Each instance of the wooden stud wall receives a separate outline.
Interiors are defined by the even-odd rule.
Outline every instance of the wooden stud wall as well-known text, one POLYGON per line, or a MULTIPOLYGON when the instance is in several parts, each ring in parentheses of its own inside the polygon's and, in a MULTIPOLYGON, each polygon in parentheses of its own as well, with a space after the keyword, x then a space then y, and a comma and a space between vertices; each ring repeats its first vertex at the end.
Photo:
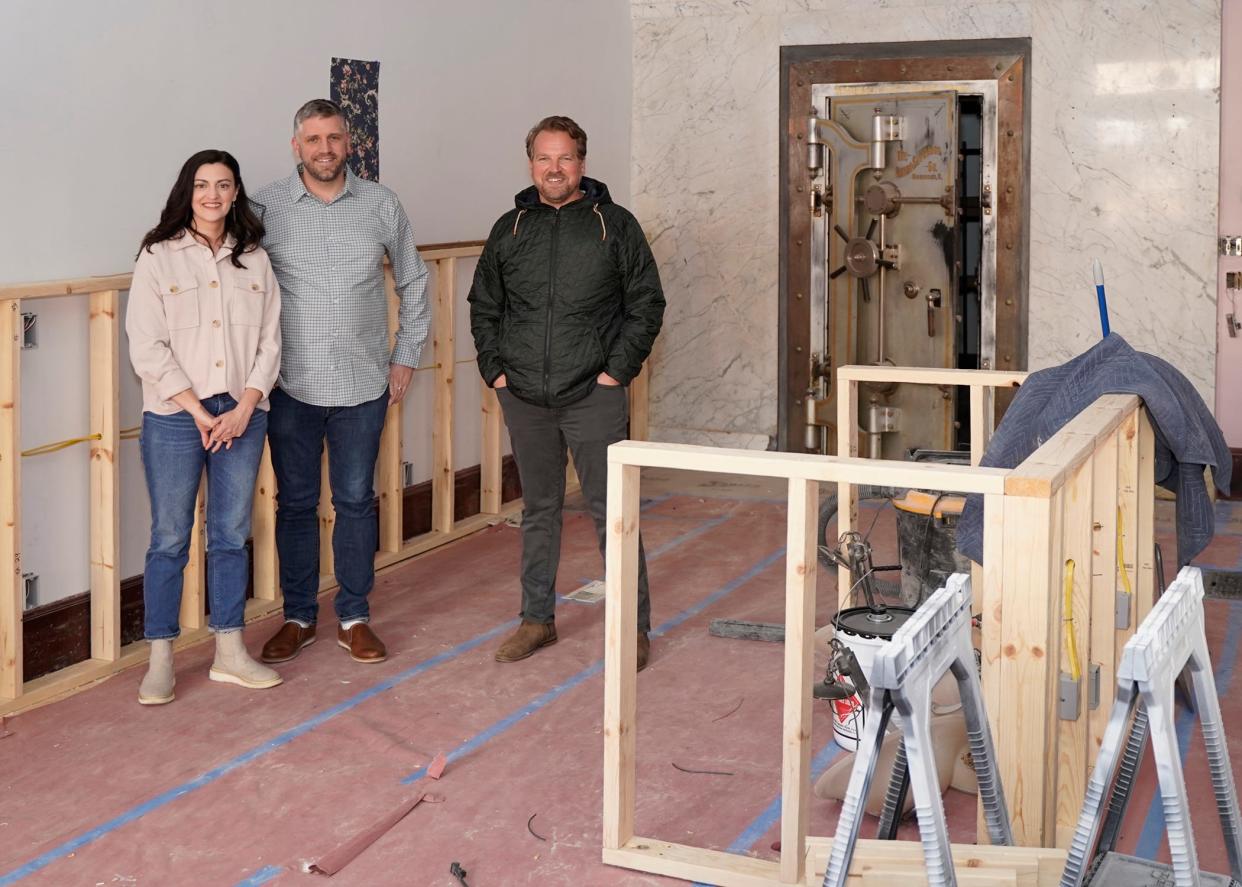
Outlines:
MULTIPOLYGON (((1153 434, 1138 397, 1110 394, 1098 400, 1014 470, 863 459, 856 456, 856 416, 842 415, 840 456, 744 451, 682 445, 624 442, 610 447, 605 655, 603 860, 610 864, 713 884, 758 887, 820 883, 830 841, 807 835, 811 746, 810 713, 818 487, 822 483, 839 484, 842 504, 856 485, 895 486, 984 495, 984 567, 974 570, 975 595, 982 614, 983 690, 1017 847, 955 847, 959 883, 1057 884, 1065 856, 1057 847, 1068 841, 1100 739, 1101 711, 1106 716, 1116 658, 1128 633, 1113 629, 1113 600, 1122 583, 1108 539, 1116 536, 1119 503, 1136 620, 1151 607, 1152 486, 1153 434), (634 836, 637 680, 634 673, 639 472, 644 467, 783 478, 789 482, 780 861, 776 862, 634 836), (1060 673, 1070 668, 1065 618, 1071 616, 1082 677, 1082 702, 1076 720, 1059 720, 1056 703, 1060 673), (1104 674, 1100 708, 1088 707, 1087 672, 1094 661, 1104 674), (1068 560, 1075 561, 1068 611, 1063 605, 1068 560)), ((849 367, 840 370, 846 385, 870 380, 970 386, 974 428, 983 428, 989 389, 1013 387, 1023 374, 849 367)), ((862 842, 850 876, 850 884, 925 883, 918 842, 862 842)))
MULTIPOLYGON (((1 716, 59 697, 146 659, 146 644, 120 645, 120 543, 118 458, 120 366, 128 359, 118 352, 119 294, 130 287, 130 274, 0 287, 0 712, 1 716), (90 378, 90 435, 90 502, 91 659, 30 682, 24 681, 22 671, 22 618, 24 603, 21 560, 20 353, 22 300, 67 296, 85 296, 89 306, 90 378)), ((454 521, 453 406, 454 375, 457 361, 452 312, 459 299, 456 260, 480 256, 482 241, 421 246, 422 258, 435 269, 433 352, 436 387, 433 426, 433 530, 406 541, 400 524, 403 493, 401 404, 390 405, 380 445, 378 480, 380 543, 376 567, 385 568, 483 528, 521 509, 521 500, 502 503, 503 417, 494 391, 482 384, 480 515, 454 521)), ((275 544, 276 488, 269 449, 265 448, 255 493, 253 520, 254 597, 245 606, 248 622, 280 611, 279 567, 275 544)), ((201 487, 182 596, 180 648, 206 639, 204 503, 201 487)), ((334 520, 324 454, 320 511, 322 593, 334 587, 331 537, 334 520)), ((632 435, 646 435, 646 371, 629 387, 632 435)), ((398 302, 390 269, 386 269, 390 331, 395 339, 398 302)))

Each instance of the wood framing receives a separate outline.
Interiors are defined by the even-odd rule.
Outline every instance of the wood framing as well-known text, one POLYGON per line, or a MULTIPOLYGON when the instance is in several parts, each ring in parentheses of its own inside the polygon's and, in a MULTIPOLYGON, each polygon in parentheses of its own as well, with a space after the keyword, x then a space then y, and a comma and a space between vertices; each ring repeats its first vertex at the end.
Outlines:
POLYGON ((20 508, 21 503, 20 436, 20 414, 21 368, 20 363, 21 303, 14 300, 0 307, 0 702, 16 699, 23 691, 22 615, 24 607, 24 592, 22 578, 20 508))
MULTIPOLYGON (((391 553, 400 551, 403 539, 402 528, 403 455, 403 402, 389 405, 381 437, 378 461, 379 533, 379 548, 381 552, 391 553)), ((394 347, 399 324, 399 300, 390 266, 385 271, 390 347, 394 347)))
POLYGON ((433 446, 432 467, 433 510, 432 515, 433 531, 444 533, 452 530, 454 523, 454 495, 453 436, 455 353, 454 309, 457 257, 451 256, 437 261, 436 286, 433 325, 433 349, 435 364, 435 390, 432 435, 433 446))
POLYGON ((119 447, 119 372, 117 359, 119 322, 119 293, 115 290, 90 293, 88 323, 90 374, 90 469, 90 576, 91 600, 91 658, 113 661, 119 658, 121 645, 119 560, 120 552, 118 451, 119 447))
MULTIPOLYGON (((121 528, 117 505, 119 485, 117 472, 119 372, 124 356, 117 351, 119 294, 130 286, 131 274, 0 286, 0 716, 53 700, 146 660, 147 644, 120 644, 118 554, 121 528), (20 360, 21 300, 65 296, 82 295, 90 307, 91 403, 91 510, 91 659, 26 682, 22 673, 22 619, 24 600, 21 572, 20 360)), ((420 254, 437 271, 436 384, 436 452, 433 479, 433 531, 405 540, 402 525, 403 499, 401 405, 390 406, 378 461, 380 541, 376 569, 384 569, 479 530, 520 510, 521 500, 502 501, 503 419, 493 391, 484 389, 481 413, 481 514, 454 521, 452 441, 453 437, 452 389, 455 364, 452 318, 457 293, 455 261, 480 256, 483 241, 421 246, 420 254)), ((279 567, 275 541, 277 491, 269 453, 266 448, 255 491, 253 519, 254 598, 246 604, 246 620, 253 621, 280 611, 279 567)), ((201 485, 182 595, 180 648, 206 639, 204 494, 201 485)), ((325 452, 321 482, 321 594, 334 588, 331 538, 335 517, 330 498, 325 452)), ((398 298, 386 267, 390 330, 396 335, 398 298)), ((645 396, 637 420, 645 422, 645 396)))
MULTIPOLYGON (((1020 386, 1027 376, 1026 372, 912 368, 908 367, 851 365, 837 368, 837 383, 841 395, 837 399, 837 454, 853 457, 860 456, 860 433, 858 409, 858 390, 861 383, 898 384, 919 384, 968 387, 971 428, 975 430, 970 453, 970 465, 979 465, 995 425, 996 389, 1012 389, 1020 386)), ((837 536, 855 529, 858 519, 858 496, 854 483, 840 483, 838 487, 837 536)), ((838 607, 851 607, 849 571, 838 571, 838 607)), ((977 609, 982 603, 981 573, 977 571, 972 574, 972 587, 977 609)))
MULTIPOLYGON (((1110 674, 1121 648, 1111 633, 1099 644, 1098 616, 1111 614, 1121 575, 1100 537, 1117 531, 1117 477, 1129 478, 1132 541, 1136 558, 1132 580, 1136 616, 1150 607, 1151 583, 1142 553, 1151 549, 1152 433, 1137 396, 1111 394, 1097 400, 1014 470, 801 454, 746 451, 628 441, 610 446, 605 667, 603 858, 606 863, 713 884, 755 887, 821 883, 829 843, 808 835, 811 733, 811 656, 814 627, 815 513, 819 483, 837 483, 844 489, 866 484, 984 494, 984 566, 974 572, 982 618, 983 690, 1017 848, 955 847, 961 884, 1057 884, 1065 849, 1039 849, 1067 842, 1066 824, 1079 809, 1098 744, 1087 679, 1089 664, 1107 656, 1110 674), (642 466, 783 478, 788 482, 784 707, 782 737, 781 858, 776 862, 634 836, 636 721, 635 637, 639 472, 642 466), (1057 704, 1063 671, 1081 679, 1080 706, 1062 710, 1057 704)), ((863 842, 849 879, 858 884, 925 883, 919 843, 863 842)), ((963 384, 981 392, 1019 382, 1021 374, 981 374, 972 382, 973 371, 935 371, 933 384, 963 384), (962 373, 946 383, 941 372, 962 373)), ((919 370, 891 369, 904 382, 920 382, 919 370)), ((847 385, 871 369, 843 369, 847 385)), ((972 395, 974 409, 986 409, 986 396, 972 395)))

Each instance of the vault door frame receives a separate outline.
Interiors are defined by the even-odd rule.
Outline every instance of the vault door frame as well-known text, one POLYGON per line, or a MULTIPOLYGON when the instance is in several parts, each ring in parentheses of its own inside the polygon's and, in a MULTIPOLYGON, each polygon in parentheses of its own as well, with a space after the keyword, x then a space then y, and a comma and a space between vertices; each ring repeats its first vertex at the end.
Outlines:
MULTIPOLYGON (((793 46, 781 47, 780 257, 778 382, 778 449, 803 451, 806 419, 803 401, 810 380, 812 272, 813 243, 806 141, 806 117, 818 113, 812 94, 813 86, 829 84, 851 91, 901 89, 900 83, 918 83, 920 88, 953 88, 969 82, 976 88, 960 90, 979 94, 979 81, 994 85, 997 111, 995 173, 992 216, 996 230, 995 315, 984 324, 996 329, 992 369, 1025 370, 1027 365, 1029 218, 1029 147, 1030 39, 793 46)), ((829 426, 828 441, 836 442, 835 426, 829 426)), ((998 392, 998 409, 1005 407, 998 392)))

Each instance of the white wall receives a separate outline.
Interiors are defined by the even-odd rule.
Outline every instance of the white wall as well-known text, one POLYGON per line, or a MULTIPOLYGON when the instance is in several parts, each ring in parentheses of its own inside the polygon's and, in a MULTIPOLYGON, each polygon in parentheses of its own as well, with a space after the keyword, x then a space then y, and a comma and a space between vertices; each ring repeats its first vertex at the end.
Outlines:
MULTIPOLYGON (((527 180, 522 143, 529 125, 548 113, 572 115, 590 134, 589 169, 623 204, 629 197, 631 59, 629 7, 625 0, 508 0, 300 2, 76 2, 72 0, 6 0, 0 7, 0 164, 5 180, 0 218, 0 282, 7 283, 129 271, 140 237, 155 221, 182 161, 201 147, 223 147, 236 155, 251 190, 293 170, 289 146, 292 114, 303 101, 328 94, 331 56, 380 61, 380 180, 400 195, 422 243, 482 238, 527 180)), ((41 603, 87 588, 87 463, 82 446, 23 461, 23 569, 40 574, 41 603)), ((87 424, 86 312, 69 299, 28 303, 39 314, 40 346, 23 354, 23 448, 83 434, 87 424)), ((135 441, 122 444, 122 576, 140 574, 149 518, 135 441)), ((140 405, 136 381, 125 367, 122 427, 138 425, 140 405)))

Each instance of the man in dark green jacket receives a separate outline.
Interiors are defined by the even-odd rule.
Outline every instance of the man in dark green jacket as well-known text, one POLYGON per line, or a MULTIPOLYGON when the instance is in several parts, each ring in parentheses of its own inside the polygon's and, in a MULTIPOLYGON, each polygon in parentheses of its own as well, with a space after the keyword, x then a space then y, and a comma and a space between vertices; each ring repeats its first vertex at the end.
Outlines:
MULTIPOLYGON (((626 387, 638 373, 660 330, 665 303, 655 262, 640 225, 628 211, 612 202, 604 183, 584 177, 587 135, 571 118, 554 116, 540 121, 527 135, 526 146, 533 185, 515 196, 516 206, 497 221, 482 252, 468 299, 479 370, 486 383, 496 389, 510 434, 524 495, 521 626, 496 651, 498 662, 521 660, 557 640, 554 612, 568 446, 604 552, 606 533, 607 446, 627 436, 628 402, 626 387)), ((650 606, 645 559, 640 542, 638 592, 638 669, 644 668, 649 657, 650 606)))

